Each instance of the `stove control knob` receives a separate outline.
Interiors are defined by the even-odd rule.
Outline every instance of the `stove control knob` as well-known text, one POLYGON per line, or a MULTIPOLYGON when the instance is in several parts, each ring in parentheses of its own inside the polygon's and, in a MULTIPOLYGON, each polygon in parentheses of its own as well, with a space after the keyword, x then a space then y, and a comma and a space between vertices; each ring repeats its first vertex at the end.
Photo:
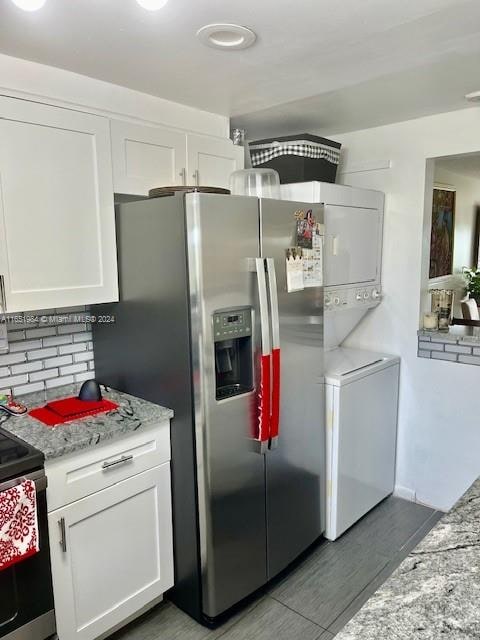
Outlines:
POLYGON ((367 300, 369 299, 370 295, 368 291, 365 291, 363 295, 364 299, 367 300))
POLYGON ((359 292, 357 292, 356 296, 356 300, 360 302, 361 301, 363 300, 363 297, 361 293, 359 292))
POLYGON ((330 295, 326 295, 325 298, 324 303, 327 308, 331 306, 331 299, 330 295))
POLYGON ((340 299, 337 295, 334 299, 334 303, 335 305, 339 305, 340 303, 340 299))
POLYGON ((372 299, 376 300, 380 298, 381 298, 381 293, 376 289, 375 288, 372 292, 372 299))

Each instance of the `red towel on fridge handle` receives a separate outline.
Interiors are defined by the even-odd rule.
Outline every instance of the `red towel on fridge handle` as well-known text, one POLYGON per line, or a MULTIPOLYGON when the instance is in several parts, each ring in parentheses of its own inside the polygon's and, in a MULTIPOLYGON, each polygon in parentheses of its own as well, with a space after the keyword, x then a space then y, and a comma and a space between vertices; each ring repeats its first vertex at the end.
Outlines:
POLYGON ((39 551, 39 539, 35 483, 31 480, 25 480, 19 484, 0 493, 0 571, 26 559, 39 551))

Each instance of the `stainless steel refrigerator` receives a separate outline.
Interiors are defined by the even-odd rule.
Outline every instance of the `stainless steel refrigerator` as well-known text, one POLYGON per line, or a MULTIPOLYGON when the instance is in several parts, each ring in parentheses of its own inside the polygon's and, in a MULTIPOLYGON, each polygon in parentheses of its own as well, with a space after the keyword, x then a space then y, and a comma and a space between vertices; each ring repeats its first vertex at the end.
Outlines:
MULTIPOLYGON (((121 302, 101 309, 116 316, 116 324, 94 326, 95 367, 99 382, 175 409, 171 430, 175 565, 175 587, 169 596, 176 604, 203 624, 216 623, 235 605, 267 583, 317 540, 324 530, 325 446, 323 375, 323 288, 320 281, 288 294, 286 284, 287 249, 298 245, 299 223, 308 205, 301 203, 221 195, 193 193, 131 202, 117 207, 117 238, 121 302)), ((308 217, 322 227, 323 215, 322 205, 309 205, 308 217)))

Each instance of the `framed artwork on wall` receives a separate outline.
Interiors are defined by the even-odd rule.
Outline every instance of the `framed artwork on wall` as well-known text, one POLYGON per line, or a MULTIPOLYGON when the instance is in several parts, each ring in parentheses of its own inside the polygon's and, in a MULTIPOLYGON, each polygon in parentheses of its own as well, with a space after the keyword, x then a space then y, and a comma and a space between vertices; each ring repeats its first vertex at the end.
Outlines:
POLYGON ((432 222, 431 231, 430 258, 429 279, 453 275, 453 270, 454 235, 455 227, 455 199, 456 193, 454 189, 439 188, 435 187, 433 191, 432 222))

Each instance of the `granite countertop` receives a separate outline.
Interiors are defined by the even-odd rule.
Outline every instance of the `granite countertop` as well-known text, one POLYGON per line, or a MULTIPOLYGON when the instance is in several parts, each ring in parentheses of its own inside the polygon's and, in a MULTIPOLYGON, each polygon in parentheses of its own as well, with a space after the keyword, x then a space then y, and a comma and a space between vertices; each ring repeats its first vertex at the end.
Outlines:
POLYGON ((480 638, 480 477, 453 508, 448 512, 337 636, 335 640, 376 640, 383 638, 390 640, 408 640, 416 638, 428 640, 460 640, 480 638))
MULTIPOLYGON (((110 388, 107 392, 102 391, 103 397, 120 405, 116 410, 49 428, 41 422, 27 414, 10 418, 0 424, 1 428, 20 438, 43 453, 46 460, 54 458, 96 445, 105 440, 114 438, 126 433, 135 431, 149 425, 173 418, 173 411, 169 409, 110 388)), ((29 410, 39 406, 44 406, 46 402, 56 399, 78 395, 80 385, 67 385, 49 391, 30 394, 20 397, 19 401, 26 405, 29 410)))

